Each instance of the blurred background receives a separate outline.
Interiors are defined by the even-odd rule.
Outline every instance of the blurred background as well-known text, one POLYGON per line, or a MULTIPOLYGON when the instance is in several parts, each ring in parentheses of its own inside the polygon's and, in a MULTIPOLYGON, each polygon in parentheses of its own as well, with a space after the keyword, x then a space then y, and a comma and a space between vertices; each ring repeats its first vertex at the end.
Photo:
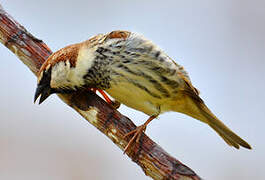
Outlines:
MULTIPOLYGON (((190 167, 205 179, 210 180, 261 180, 265 179, 264 173, 265 153, 264 129, 265 103, 264 83, 265 75, 265 0, 246 1, 236 0, 201 0, 197 1, 187 0, 165 0, 161 1, 147 0, 136 0, 132 1, 118 0, 99 0, 95 1, 81 0, 47 0, 43 1, 27 0, 2 0, 1 4, 14 18, 29 30, 32 34, 41 39, 54 51, 67 45, 85 40, 94 35, 120 29, 139 32, 163 48, 166 52, 189 72, 193 83, 201 92, 201 96, 216 115, 233 130, 253 146, 253 151, 243 149, 237 150, 227 146, 221 138, 209 127, 189 117, 176 113, 167 113, 160 116, 158 120, 154 120, 147 128, 147 134, 172 155, 190 167)), ((0 50, 1 57, 0 76, 1 85, 0 92, 0 179, 13 180, 30 179, 47 180, 81 180, 94 179, 101 180, 110 179, 121 180, 150 179, 117 147, 112 142, 54 95, 41 105, 33 104, 33 97, 36 86, 36 78, 14 54, 1 45, 0 50)), ((148 117, 142 113, 122 106, 119 111, 132 118, 137 125, 143 123, 148 117)))

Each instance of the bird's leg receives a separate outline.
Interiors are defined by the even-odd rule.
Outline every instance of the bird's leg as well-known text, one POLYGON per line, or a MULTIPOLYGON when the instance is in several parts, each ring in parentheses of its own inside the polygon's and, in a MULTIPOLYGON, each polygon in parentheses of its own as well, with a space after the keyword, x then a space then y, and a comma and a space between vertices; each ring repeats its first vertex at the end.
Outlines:
POLYGON ((116 101, 112 101, 104 91, 100 89, 97 89, 107 102, 112 105, 115 109, 118 109, 120 106, 120 102, 116 101))
POLYGON ((112 104, 112 101, 104 91, 100 89, 97 89, 102 96, 103 96, 107 103, 108 102, 110 104, 112 104))
POLYGON ((117 101, 112 101, 104 91, 100 89, 94 88, 90 88, 90 90, 94 92, 95 94, 97 90, 98 92, 99 90, 99 93, 103 96, 107 103, 111 104, 115 109, 118 109, 120 107, 120 103, 117 101))
POLYGON ((133 134, 133 136, 128 143, 124 150, 124 153, 126 153, 126 152, 134 142, 139 143, 140 138, 143 132, 145 132, 147 125, 154 119, 159 115, 152 115, 154 116, 150 116, 147 121, 143 124, 137 127, 136 128, 125 135, 124 138, 133 134))

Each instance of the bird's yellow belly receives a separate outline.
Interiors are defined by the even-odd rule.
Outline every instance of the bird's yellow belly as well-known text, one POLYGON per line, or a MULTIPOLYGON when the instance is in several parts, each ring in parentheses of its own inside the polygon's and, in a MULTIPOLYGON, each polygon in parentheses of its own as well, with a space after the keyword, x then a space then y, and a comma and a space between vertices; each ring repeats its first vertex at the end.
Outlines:
POLYGON ((145 90, 130 83, 124 82, 119 82, 118 84, 112 85, 110 89, 106 89, 106 92, 116 100, 125 105, 132 108, 143 112, 148 115, 156 115, 160 114, 160 107, 162 103, 162 100, 156 97, 154 97, 147 92, 145 90))

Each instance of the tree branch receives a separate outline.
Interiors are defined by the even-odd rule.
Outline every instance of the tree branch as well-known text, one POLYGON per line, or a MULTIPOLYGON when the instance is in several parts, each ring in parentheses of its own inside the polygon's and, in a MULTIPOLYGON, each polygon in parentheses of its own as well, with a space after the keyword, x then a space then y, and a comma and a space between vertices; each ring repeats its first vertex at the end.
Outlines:
MULTIPOLYGON (((75 110, 88 121, 108 137, 123 151, 130 139, 123 139, 123 136, 127 133, 136 128, 133 122, 128 118, 124 116, 95 94, 89 91, 82 91, 71 94, 58 95, 63 101, 75 110)), ((134 144, 126 153, 130 158, 142 168, 145 174, 155 179, 193 180, 199 180, 200 178, 194 171, 171 156, 158 145, 150 139, 147 135, 143 134, 139 144, 134 144)), ((0 41, 9 49, 36 75, 43 62, 50 56, 52 52, 44 42, 36 38, 32 35, 22 26, 12 18, 9 14, 5 12, 0 4, 0 41)))

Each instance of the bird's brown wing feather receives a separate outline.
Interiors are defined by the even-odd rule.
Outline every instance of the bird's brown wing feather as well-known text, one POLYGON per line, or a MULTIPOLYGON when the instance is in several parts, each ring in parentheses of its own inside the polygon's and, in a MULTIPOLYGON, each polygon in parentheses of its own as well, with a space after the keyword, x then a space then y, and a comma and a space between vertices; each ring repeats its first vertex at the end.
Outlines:
POLYGON ((124 39, 124 40, 128 38, 128 37, 131 33, 129 31, 125 31, 117 30, 118 31, 113 31, 106 35, 106 36, 105 40, 119 38, 120 39, 124 39))
POLYGON ((199 92, 200 94, 199 90, 194 87, 191 82, 184 74, 180 72, 179 75, 182 79, 183 80, 185 85, 183 89, 182 90, 183 93, 189 96, 193 99, 200 103, 204 103, 202 99, 199 96, 199 92))

